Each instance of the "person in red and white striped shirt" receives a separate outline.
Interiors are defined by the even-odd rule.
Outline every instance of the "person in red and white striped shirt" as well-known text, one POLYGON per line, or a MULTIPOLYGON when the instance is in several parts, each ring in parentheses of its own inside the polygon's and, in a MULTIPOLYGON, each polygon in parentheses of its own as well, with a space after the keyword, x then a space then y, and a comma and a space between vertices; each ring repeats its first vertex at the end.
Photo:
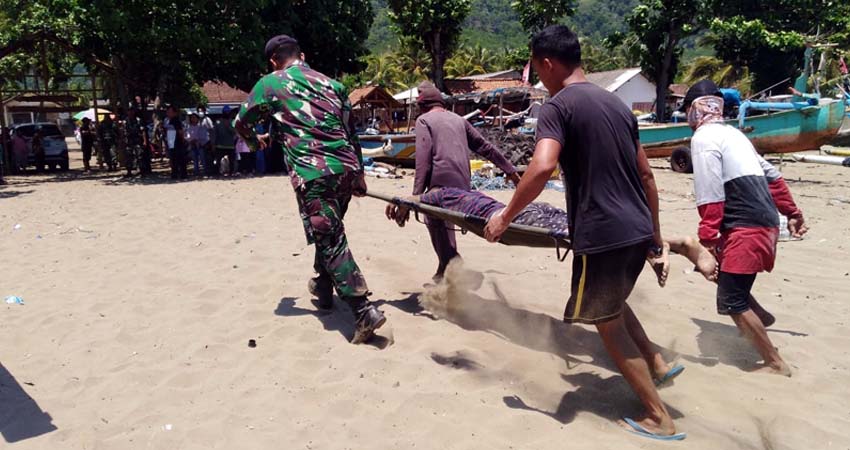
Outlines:
POLYGON ((716 85, 709 80, 704 80, 691 87, 685 98, 689 125, 695 132, 691 142, 696 202, 701 219, 698 234, 701 244, 714 253, 719 263, 717 302, 718 314, 730 316, 744 335, 748 337, 764 359, 765 371, 791 376, 790 370, 770 341, 764 326, 753 311, 748 300, 757 273, 773 270, 779 231, 779 212, 788 218, 788 228, 793 237, 801 237, 807 230, 802 212, 796 205, 785 181, 776 169, 759 155, 747 137, 739 130, 723 123, 723 99, 716 85))

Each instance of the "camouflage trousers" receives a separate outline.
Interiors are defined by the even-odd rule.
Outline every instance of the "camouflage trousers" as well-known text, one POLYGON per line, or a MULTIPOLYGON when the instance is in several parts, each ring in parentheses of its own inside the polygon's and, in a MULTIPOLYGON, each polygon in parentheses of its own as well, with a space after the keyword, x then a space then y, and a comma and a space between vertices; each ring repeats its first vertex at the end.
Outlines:
POLYGON ((331 279, 339 296, 343 298, 359 297, 367 295, 368 289, 365 279, 353 257, 348 245, 343 222, 352 194, 352 184, 356 175, 351 172, 345 174, 327 176, 307 182, 295 191, 308 243, 315 244, 314 270, 318 273, 320 278, 331 279))
POLYGON ((128 170, 132 170, 138 168, 139 162, 142 155, 143 149, 141 144, 128 144, 126 147, 124 161, 125 168, 128 170))

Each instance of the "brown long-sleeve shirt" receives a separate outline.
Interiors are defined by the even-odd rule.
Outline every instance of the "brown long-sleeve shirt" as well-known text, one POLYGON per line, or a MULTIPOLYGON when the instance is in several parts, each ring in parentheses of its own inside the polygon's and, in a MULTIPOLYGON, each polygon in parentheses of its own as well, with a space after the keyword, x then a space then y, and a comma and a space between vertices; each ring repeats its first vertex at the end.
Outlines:
POLYGON ((470 150, 490 161, 507 174, 513 174, 518 170, 464 118, 448 110, 433 110, 419 117, 416 123, 416 171, 413 195, 419 195, 432 188, 441 187, 450 187, 470 190, 471 173, 468 154, 470 150))

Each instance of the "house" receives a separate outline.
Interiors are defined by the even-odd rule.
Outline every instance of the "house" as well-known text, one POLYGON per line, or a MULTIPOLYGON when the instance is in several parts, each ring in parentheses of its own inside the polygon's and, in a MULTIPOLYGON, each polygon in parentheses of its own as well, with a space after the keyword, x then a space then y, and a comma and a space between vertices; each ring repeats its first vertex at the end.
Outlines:
POLYGON ((217 115, 222 114, 223 106, 228 106, 232 109, 238 108, 247 100, 249 93, 233 87, 225 83, 214 81, 206 81, 202 87, 202 91, 208 100, 207 109, 208 113, 212 115, 217 115))
POLYGON ((356 129, 365 128, 370 122, 375 121, 375 125, 382 131, 391 131, 395 129, 397 122, 404 119, 404 105, 393 97, 391 94, 379 86, 372 85, 354 89, 349 95, 349 101, 352 107, 356 129))
MULTIPOLYGON (((656 89, 655 84, 648 80, 641 72, 641 68, 628 68, 609 71, 592 73, 586 74, 588 81, 613 93, 625 104, 634 111, 639 111, 644 112, 651 111, 654 107, 656 96, 656 89)), ((543 88, 542 83, 538 83, 538 87, 543 88)))
MULTIPOLYGON (((4 102, 2 105, 2 112, 5 124, 14 125, 22 123, 43 122, 52 122, 57 123, 62 117, 64 110, 63 105, 56 102, 32 100, 28 98, 19 98, 4 102)), ((66 119, 68 114, 64 113, 66 119)))
POLYGON ((492 91, 500 89, 516 88, 524 85, 521 72, 516 70, 507 70, 503 71, 462 77, 451 79, 446 79, 445 84, 446 88, 450 94, 455 95, 492 91))

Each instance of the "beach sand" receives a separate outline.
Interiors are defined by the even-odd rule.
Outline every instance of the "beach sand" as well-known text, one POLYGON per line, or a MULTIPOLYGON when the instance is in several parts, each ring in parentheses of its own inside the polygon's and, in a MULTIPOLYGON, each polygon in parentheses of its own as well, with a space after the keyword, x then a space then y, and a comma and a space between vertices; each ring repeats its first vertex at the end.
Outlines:
MULTIPOLYGON (((314 250, 306 245, 289 180, 279 176, 170 183, 162 173, 150 181, 103 174, 10 177, 11 184, 0 188, 0 296, 19 295, 26 304, 0 306, 0 449, 460 449, 667 448, 714 449, 850 449, 850 373, 850 172, 846 168, 790 163, 781 168, 813 229, 804 241, 781 243, 775 272, 758 276, 753 293, 779 319, 768 335, 794 370, 793 378, 746 373, 760 359, 728 319, 715 314, 714 287, 692 271, 686 260, 674 256, 667 288, 661 289, 647 266, 630 301, 652 338, 687 370, 660 393, 688 440, 678 444, 657 443, 622 431, 614 421, 639 411, 638 401, 614 369, 592 327, 566 326, 560 321, 569 291, 570 262, 558 263, 554 250, 494 246, 472 235, 458 238, 471 288, 453 299, 465 312, 448 318, 422 309, 417 301, 436 266, 425 227, 415 222, 402 229, 382 217, 384 204, 372 199, 353 200, 346 222, 351 248, 389 321, 372 345, 349 345, 354 321, 339 301, 335 313, 319 313, 306 290, 314 250)), ((689 176, 671 173, 663 160, 653 161, 661 192, 663 234, 694 235, 698 220, 689 176)), ((411 177, 400 180, 368 180, 374 192, 405 194, 413 187, 411 177)), ((563 206, 563 194, 547 190, 541 199, 563 206)), ((508 200, 510 191, 492 194, 508 200)))

